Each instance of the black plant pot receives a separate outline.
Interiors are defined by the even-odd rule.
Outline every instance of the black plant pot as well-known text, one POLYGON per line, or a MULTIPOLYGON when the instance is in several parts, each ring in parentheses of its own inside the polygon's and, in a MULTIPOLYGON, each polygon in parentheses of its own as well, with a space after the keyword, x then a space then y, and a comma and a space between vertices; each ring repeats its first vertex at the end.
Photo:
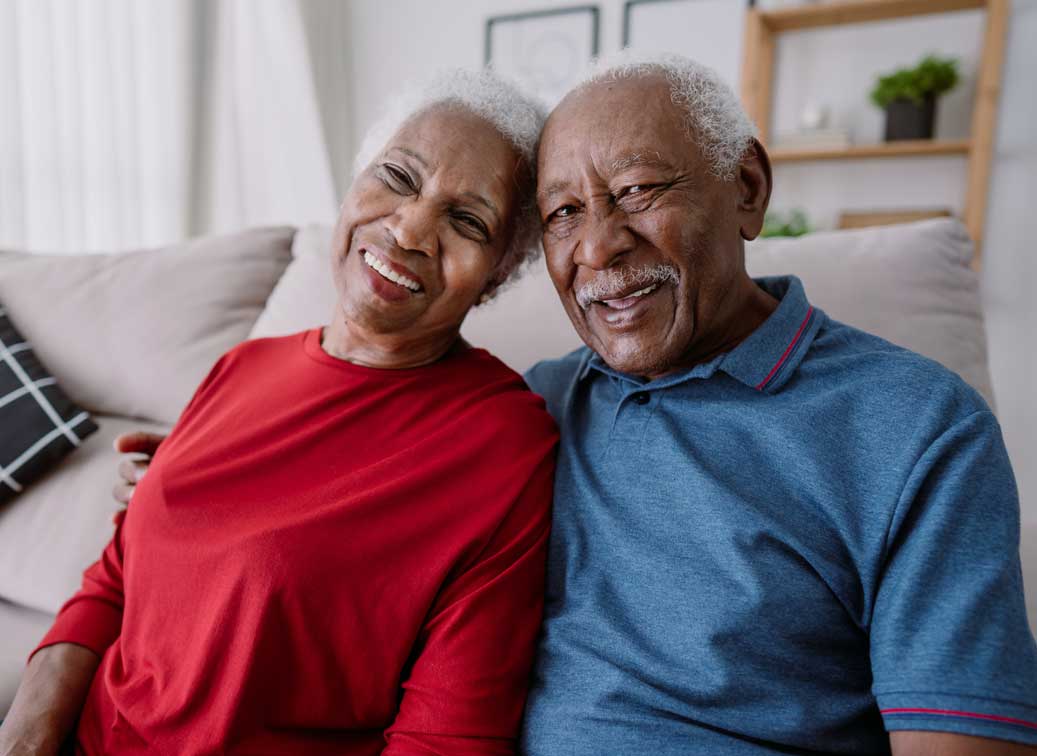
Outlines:
POLYGON ((936 97, 928 94, 921 105, 911 100, 895 100, 886 106, 886 120, 885 141, 928 139, 933 137, 934 129, 936 97))

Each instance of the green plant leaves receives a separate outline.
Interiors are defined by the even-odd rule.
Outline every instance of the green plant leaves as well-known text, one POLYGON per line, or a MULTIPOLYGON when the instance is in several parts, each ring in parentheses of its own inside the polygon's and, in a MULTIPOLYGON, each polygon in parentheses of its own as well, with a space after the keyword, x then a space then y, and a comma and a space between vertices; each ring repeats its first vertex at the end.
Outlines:
POLYGON ((895 100, 909 100, 921 105, 928 96, 937 96, 951 90, 959 82, 958 60, 954 58, 943 58, 933 55, 927 55, 914 68, 903 68, 880 77, 870 94, 872 102, 883 109, 895 100))

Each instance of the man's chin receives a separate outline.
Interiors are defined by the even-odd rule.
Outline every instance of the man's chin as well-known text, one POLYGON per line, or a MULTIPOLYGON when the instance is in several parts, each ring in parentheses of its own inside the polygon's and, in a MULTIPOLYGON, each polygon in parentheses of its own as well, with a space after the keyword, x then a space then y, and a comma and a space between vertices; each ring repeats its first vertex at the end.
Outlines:
POLYGON ((637 376, 650 376, 665 372, 666 368, 659 342, 643 337, 638 334, 611 335, 607 339, 595 334, 589 339, 584 339, 588 346, 600 356, 610 368, 621 373, 637 376))

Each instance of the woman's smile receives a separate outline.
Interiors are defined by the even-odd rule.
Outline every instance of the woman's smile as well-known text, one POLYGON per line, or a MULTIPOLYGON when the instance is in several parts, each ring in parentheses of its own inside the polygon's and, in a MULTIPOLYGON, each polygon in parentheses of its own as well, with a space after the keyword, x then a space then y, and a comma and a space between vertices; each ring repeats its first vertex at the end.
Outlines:
POLYGON ((424 289, 418 277, 404 267, 383 258, 367 249, 362 249, 362 258, 366 265, 375 271, 383 278, 412 293, 421 293, 424 289))

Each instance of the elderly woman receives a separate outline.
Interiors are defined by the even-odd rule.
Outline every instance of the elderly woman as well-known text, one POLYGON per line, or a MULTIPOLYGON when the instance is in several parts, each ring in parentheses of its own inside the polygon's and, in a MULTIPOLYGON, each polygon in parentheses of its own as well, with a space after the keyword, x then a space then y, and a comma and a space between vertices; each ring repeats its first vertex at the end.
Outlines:
POLYGON ((64 607, 32 658, 0 741, 33 753, 54 752, 75 727, 76 753, 502 754, 513 751, 540 620, 556 431, 541 402, 501 361, 461 341, 458 331, 469 309, 495 292, 535 248, 533 153, 543 113, 515 90, 486 72, 445 76, 404 99, 364 143, 359 171, 343 203, 332 248, 332 274, 339 301, 330 325, 291 336, 244 342, 219 359, 160 448, 101 559, 86 571, 82 588, 64 607))

